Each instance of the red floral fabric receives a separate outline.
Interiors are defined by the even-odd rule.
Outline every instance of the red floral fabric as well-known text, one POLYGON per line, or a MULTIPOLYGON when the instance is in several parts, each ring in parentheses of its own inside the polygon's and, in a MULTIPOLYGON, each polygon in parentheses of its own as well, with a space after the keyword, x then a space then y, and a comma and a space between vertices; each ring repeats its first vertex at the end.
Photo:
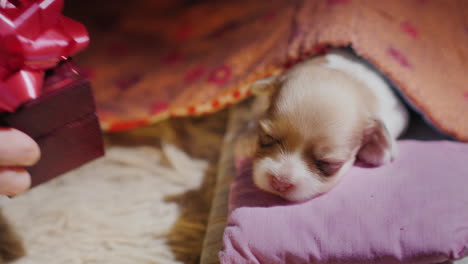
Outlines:
POLYGON ((463 0, 390 0, 368 1, 364 0, 222 1, 157 1, 145 0, 127 1, 117 0, 110 5, 96 1, 71 1, 67 12, 87 25, 92 41, 90 47, 76 58, 87 71, 93 82, 100 116, 103 128, 108 131, 126 130, 174 116, 200 115, 216 111, 249 96, 248 84, 256 79, 281 73, 287 68, 311 55, 325 52, 327 46, 351 46, 361 56, 376 66, 396 84, 405 97, 441 130, 461 140, 468 140, 468 2, 463 0))

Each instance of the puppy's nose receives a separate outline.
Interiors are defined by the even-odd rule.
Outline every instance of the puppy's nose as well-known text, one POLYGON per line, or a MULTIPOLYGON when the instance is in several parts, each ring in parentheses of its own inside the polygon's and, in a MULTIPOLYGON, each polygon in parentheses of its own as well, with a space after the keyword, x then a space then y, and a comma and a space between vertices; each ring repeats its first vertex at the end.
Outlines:
POLYGON ((271 175, 270 178, 270 184, 273 189, 274 190, 281 193, 285 193, 293 189, 294 185, 291 183, 284 181, 280 180, 276 177, 271 175))

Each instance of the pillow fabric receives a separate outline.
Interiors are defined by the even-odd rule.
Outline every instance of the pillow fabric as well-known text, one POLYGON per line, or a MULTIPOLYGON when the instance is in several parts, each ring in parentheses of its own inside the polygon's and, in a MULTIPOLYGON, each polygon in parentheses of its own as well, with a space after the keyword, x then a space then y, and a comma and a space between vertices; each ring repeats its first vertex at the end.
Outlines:
POLYGON ((337 186, 327 193, 314 199, 301 203, 291 204, 278 197, 258 190, 252 183, 251 174, 251 161, 247 159, 240 161, 237 165, 237 176, 231 187, 230 202, 230 214, 223 238, 223 249, 219 254, 221 263, 288 263, 360 263, 414 263, 429 264, 458 259, 468 255, 468 144, 446 141, 425 141, 398 141, 400 153, 396 161, 391 164, 377 168, 365 168, 353 167, 337 186))

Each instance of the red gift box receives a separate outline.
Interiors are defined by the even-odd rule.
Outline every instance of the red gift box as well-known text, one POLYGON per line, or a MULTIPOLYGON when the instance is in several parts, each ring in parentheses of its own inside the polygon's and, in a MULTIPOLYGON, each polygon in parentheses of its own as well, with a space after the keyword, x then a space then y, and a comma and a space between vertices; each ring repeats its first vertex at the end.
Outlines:
POLYGON ((41 158, 35 166, 27 168, 32 177, 32 186, 35 186, 79 166, 104 154, 102 135, 95 109, 94 100, 89 80, 81 76, 73 65, 67 62, 54 69, 45 80, 40 97, 24 104, 13 113, 4 114, 0 119, 7 126, 15 128, 24 132, 33 138, 38 144, 41 150, 41 158))
POLYGON ((59 62, 88 46, 89 39, 86 29, 79 23, 63 16, 61 12, 63 8, 63 0, 0 0, 0 114, 0 125, 10 126, 25 132, 37 141, 41 149, 41 158, 35 166, 28 168, 32 176, 32 187, 104 154, 102 136, 95 111, 95 107, 89 81, 81 76, 75 67, 69 62, 63 62, 57 67, 59 62), (49 71, 44 79, 45 71, 54 68, 49 71))

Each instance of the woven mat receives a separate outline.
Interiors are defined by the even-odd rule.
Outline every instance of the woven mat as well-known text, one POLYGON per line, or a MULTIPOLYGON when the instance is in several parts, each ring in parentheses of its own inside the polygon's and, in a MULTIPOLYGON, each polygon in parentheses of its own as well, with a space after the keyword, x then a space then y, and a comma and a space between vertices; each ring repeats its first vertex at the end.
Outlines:
POLYGON ((209 216, 207 230, 204 241, 200 264, 215 264, 219 263, 218 257, 218 253, 221 249, 222 243, 222 238, 226 224, 228 213, 228 209, 230 185, 235 175, 234 160, 234 150, 239 150, 239 145, 236 145, 238 139, 243 133, 247 124, 255 113, 255 100, 249 99, 229 109, 229 120, 219 161, 215 187, 214 190, 214 195, 209 216))

